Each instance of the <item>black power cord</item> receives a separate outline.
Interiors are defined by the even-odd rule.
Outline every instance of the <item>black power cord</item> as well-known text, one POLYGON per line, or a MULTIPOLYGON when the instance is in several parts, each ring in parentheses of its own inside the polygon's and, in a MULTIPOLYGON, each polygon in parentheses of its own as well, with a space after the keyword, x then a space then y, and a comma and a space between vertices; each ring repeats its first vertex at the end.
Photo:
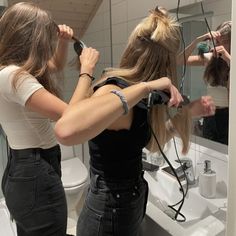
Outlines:
MULTIPOLYGON (((183 196, 181 200, 173 205, 168 205, 168 207, 169 207, 176 212, 174 219, 175 220, 178 222, 184 222, 186 221, 186 217, 181 213, 180 212, 182 207, 184 203, 185 198, 187 193, 187 191, 185 192, 180 180, 174 168, 163 151, 158 140, 156 135, 152 128, 151 124, 150 109, 152 105, 153 104, 148 104, 147 109, 148 110, 147 114, 148 118, 148 122, 151 133, 153 136, 163 157, 168 164, 177 180, 180 187, 180 191, 182 192, 183 196), (180 205, 177 210, 173 207, 179 205, 180 203, 180 205), (182 219, 178 219, 178 215, 179 215, 183 218, 182 219)), ((181 164, 185 177, 187 183, 187 177, 181 162, 178 155, 177 156, 178 160, 179 158, 180 166, 181 164)), ((176 153, 178 153, 177 150, 176 145, 175 143, 176 153)), ((148 100, 151 101, 152 101, 152 99, 148 100)), ((187 188, 186 190, 188 190, 187 188)))
POLYGON ((212 34, 211 29, 208 22, 206 16, 205 15, 204 6, 203 8, 203 3, 202 2, 200 3, 202 12, 204 19, 205 22, 208 30, 210 34, 212 43, 215 51, 216 51, 216 47, 214 39, 212 34))
MULTIPOLYGON (((182 39, 183 49, 183 59, 184 57, 183 71, 181 77, 180 88, 180 92, 183 93, 184 84, 186 71, 186 66, 187 62, 186 55, 186 46, 183 34, 183 30, 180 26, 181 41, 182 39)), ((180 4, 180 0, 178 0, 177 8, 176 12, 176 16, 178 23, 179 21, 179 14, 180 4)))

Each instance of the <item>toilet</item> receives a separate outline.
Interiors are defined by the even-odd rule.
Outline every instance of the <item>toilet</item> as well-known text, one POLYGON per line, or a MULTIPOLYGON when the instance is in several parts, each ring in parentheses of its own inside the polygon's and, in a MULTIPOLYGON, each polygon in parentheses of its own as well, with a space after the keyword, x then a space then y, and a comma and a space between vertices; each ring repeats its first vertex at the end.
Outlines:
POLYGON ((76 225, 79 213, 78 204, 80 200, 82 195, 88 184, 88 170, 79 158, 75 156, 74 151, 74 147, 72 146, 65 146, 60 144, 61 150, 61 161, 62 177, 62 181, 66 196, 68 211, 68 228, 72 228, 77 226, 76 225))

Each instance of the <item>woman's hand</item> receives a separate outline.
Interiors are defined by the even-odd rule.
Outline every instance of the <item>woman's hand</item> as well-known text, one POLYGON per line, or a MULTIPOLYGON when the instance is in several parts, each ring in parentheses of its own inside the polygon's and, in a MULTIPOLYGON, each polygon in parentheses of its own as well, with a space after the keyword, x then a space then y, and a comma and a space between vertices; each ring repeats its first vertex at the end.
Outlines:
POLYGON ((59 40, 58 43, 56 51, 52 58, 48 61, 48 66, 51 72, 53 72, 63 70, 66 64, 68 52, 69 39, 70 41, 73 35, 73 31, 69 26, 62 24, 64 25, 58 25, 59 30, 58 35, 59 40))
POLYGON ((228 65, 230 65, 231 57, 231 56, 225 48, 225 47, 221 45, 222 46, 216 46, 215 49, 212 49, 213 55, 216 57, 220 57, 225 61, 226 61, 228 65))
POLYGON ((220 32, 218 31, 211 31, 211 33, 209 33, 209 32, 205 34, 198 37, 197 37, 196 41, 197 39, 197 43, 203 41, 207 40, 211 40, 213 36, 213 39, 216 39, 221 36, 220 32))
POLYGON ((74 33, 73 34, 73 29, 68 26, 64 24, 62 25, 58 25, 59 29, 59 33, 58 35, 59 39, 66 40, 66 41, 71 40, 72 37, 74 33))
POLYGON ((215 105, 211 96, 202 96, 201 98, 193 101, 188 105, 190 109, 190 114, 191 112, 192 117, 202 117, 211 116, 215 114, 215 109, 216 109, 215 105))
POLYGON ((96 64, 99 58, 99 53, 96 49, 89 47, 90 48, 85 48, 83 49, 81 54, 79 58, 80 60, 81 66, 80 73, 87 73, 91 75, 92 75, 96 64))
POLYGON ((168 106, 170 107, 175 106, 173 107, 178 107, 181 102, 183 102, 183 100, 182 96, 176 87, 172 84, 171 84, 169 89, 171 97, 169 101, 168 106))
POLYGON ((166 92, 170 93, 170 99, 168 103, 168 106, 171 107, 173 106, 178 107, 179 105, 183 100, 183 99, 177 88, 172 84, 171 80, 167 77, 162 77, 162 78, 155 80, 147 82, 149 89, 149 91, 155 90, 159 90, 168 91, 166 92))

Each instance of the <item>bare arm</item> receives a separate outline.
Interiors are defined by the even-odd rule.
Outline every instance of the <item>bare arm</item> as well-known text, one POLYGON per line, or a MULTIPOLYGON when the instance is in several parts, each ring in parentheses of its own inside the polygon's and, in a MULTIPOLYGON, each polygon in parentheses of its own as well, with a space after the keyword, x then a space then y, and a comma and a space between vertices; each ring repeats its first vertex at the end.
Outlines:
MULTIPOLYGON (((208 96, 202 96, 202 97, 191 102, 190 103, 186 108, 189 109, 190 114, 192 118, 204 117, 214 115, 215 111, 216 108, 214 103, 212 97, 208 96)), ((166 123, 167 133, 167 141, 171 139, 174 135, 178 134, 178 130, 172 126, 174 125, 172 123, 169 119, 166 123)), ((177 121, 181 121, 181 115, 176 115, 172 120, 174 124, 178 124, 177 123, 181 124, 182 123, 177 121)))
MULTIPOLYGON (((60 143, 67 145, 70 145, 82 143, 94 137, 107 128, 117 129, 129 127, 130 118, 129 116, 121 117, 124 112, 120 98, 109 92, 111 87, 106 88, 103 88, 99 95, 95 95, 88 99, 69 105, 61 118, 56 124, 55 129, 56 135, 60 143), (123 119, 123 127, 119 121, 119 118, 123 119)), ((172 97, 171 98, 170 105, 177 106, 182 100, 181 96, 173 86, 168 78, 164 77, 163 78, 145 83, 136 84, 121 90, 127 101, 128 105, 130 109, 142 99, 147 96, 148 92, 155 89, 164 90, 166 89, 170 91, 172 97)))
MULTIPOLYGON (((185 51, 182 51, 177 57, 177 64, 179 65, 183 65, 184 63, 184 55, 185 53, 186 63, 187 65, 191 65, 195 66, 204 65, 205 61, 204 58, 201 57, 197 55, 191 55, 194 50, 199 42, 206 40, 211 38, 210 32, 205 34, 200 36, 193 40, 185 49, 185 51)), ((214 39, 220 36, 220 33, 217 31, 213 31, 211 32, 214 39)))
MULTIPOLYGON (((80 74, 87 73, 92 76, 93 74, 94 68, 98 60, 99 56, 99 52, 96 50, 92 48, 84 48, 80 56, 80 61, 81 65, 80 74)), ((91 89, 91 78, 88 77, 90 76, 84 75, 80 77, 75 91, 70 101, 70 104, 76 103, 81 100, 86 98, 90 95, 91 89)))
MULTIPOLYGON (((55 96, 44 88, 41 88, 32 94, 26 103, 26 107, 33 111, 38 113, 55 121, 59 119, 67 107, 68 105, 63 101, 55 96)), ((81 61, 81 72, 86 73, 92 75, 99 56, 99 53, 95 49, 89 48, 85 48, 80 59, 81 61)), ((87 94, 91 86, 91 78, 84 76, 86 77, 81 77, 79 81, 76 89, 75 94, 72 98, 70 103, 84 99, 87 94)))
POLYGON ((68 50, 69 41, 70 41, 73 35, 73 30, 69 27, 65 25, 58 25, 60 31, 59 34, 59 39, 57 49, 55 54, 52 59, 48 62, 48 65, 51 71, 56 71, 61 70, 63 69, 65 65, 67 60, 68 50))

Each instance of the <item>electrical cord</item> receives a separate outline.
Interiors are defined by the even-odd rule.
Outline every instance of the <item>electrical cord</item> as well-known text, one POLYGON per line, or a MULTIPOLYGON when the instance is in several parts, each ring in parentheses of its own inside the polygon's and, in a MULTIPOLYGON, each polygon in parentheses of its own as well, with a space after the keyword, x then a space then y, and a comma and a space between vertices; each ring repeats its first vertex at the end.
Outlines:
MULTIPOLYGON (((185 195, 184 189, 178 176, 174 168, 170 162, 167 157, 164 153, 162 149, 155 133, 152 128, 151 124, 150 111, 150 104, 148 107, 147 118, 149 126, 151 133, 153 136, 163 157, 168 164, 175 176, 177 180, 180 187, 180 189, 183 195, 182 199, 176 204, 172 205, 168 205, 168 207, 169 207, 176 212, 175 217, 174 215, 174 220, 176 220, 178 222, 184 222, 186 221, 186 217, 181 213, 180 212, 181 209, 183 205, 186 194, 185 195), (177 210, 173 207, 179 204, 180 202, 181 204, 177 210), (182 216, 183 219, 177 219, 178 215, 182 216)), ((181 165, 181 162, 180 163, 181 165)), ((184 172, 184 169, 183 170, 184 172)), ((185 175, 186 177, 186 174, 185 175)))
MULTIPOLYGON (((180 28, 180 33, 183 46, 183 56, 184 60, 183 71, 181 76, 180 91, 182 94, 183 92, 183 88, 185 79, 186 69, 187 60, 186 57, 186 46, 183 34, 183 31, 181 27, 180 28)), ((179 14, 180 4, 180 0, 178 0, 177 8, 176 12, 176 16, 178 23, 179 21, 179 14)))
POLYGON ((204 19, 205 22, 208 30, 210 34, 212 43, 215 51, 216 51, 216 47, 213 36, 211 30, 211 29, 205 15, 204 6, 203 8, 203 3, 202 2, 200 3, 202 12, 204 19))
MULTIPOLYGON (((177 158, 178 159, 183 171, 186 181, 186 185, 185 198, 188 192, 189 186, 187 179, 187 176, 182 164, 182 163, 179 157, 176 143, 174 136, 173 139, 172 137, 174 145, 177 158)), ((173 207, 181 203, 181 199, 180 201, 170 206, 171 207, 173 207)))
MULTIPOLYGON (((181 188, 180 186, 180 191, 184 194, 182 199, 176 203, 171 205, 168 205, 168 207, 169 207, 175 211, 176 211, 176 219, 178 215, 178 214, 182 216, 183 218, 183 220, 178 220, 178 222, 182 222, 186 221, 186 217, 180 213, 181 210, 184 203, 185 198, 188 192, 189 186, 187 176, 182 163, 179 156, 176 143, 175 139, 174 135, 172 138, 174 145, 176 155, 181 167, 184 174, 184 175, 186 182, 186 189, 185 193, 183 187, 181 188), (178 205, 180 204, 179 208, 176 210, 174 207, 178 205)), ((169 113, 167 113, 168 117, 169 120, 171 118, 169 113)))

